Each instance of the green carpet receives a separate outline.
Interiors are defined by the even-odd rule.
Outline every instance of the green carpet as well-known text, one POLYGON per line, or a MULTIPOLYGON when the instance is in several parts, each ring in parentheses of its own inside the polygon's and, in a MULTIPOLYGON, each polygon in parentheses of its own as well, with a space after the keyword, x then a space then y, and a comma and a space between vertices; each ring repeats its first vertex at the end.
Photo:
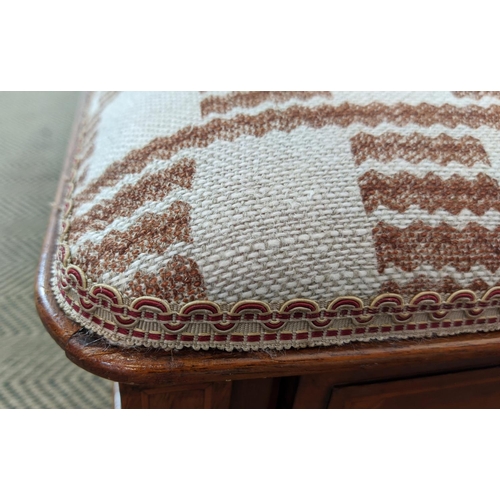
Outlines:
POLYGON ((0 92, 0 408, 112 408, 112 383, 88 373, 70 362, 45 330, 39 319, 35 308, 33 287, 40 251, 63 163, 79 94, 71 92, 0 92))

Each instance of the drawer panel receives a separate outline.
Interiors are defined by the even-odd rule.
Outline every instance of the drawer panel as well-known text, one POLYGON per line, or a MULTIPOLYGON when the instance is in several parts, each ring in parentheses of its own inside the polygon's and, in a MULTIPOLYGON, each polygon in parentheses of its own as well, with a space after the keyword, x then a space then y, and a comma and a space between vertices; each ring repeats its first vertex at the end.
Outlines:
POLYGON ((500 408, 500 368, 479 370, 386 382, 339 387, 334 388, 329 401, 328 408, 464 408, 500 408))

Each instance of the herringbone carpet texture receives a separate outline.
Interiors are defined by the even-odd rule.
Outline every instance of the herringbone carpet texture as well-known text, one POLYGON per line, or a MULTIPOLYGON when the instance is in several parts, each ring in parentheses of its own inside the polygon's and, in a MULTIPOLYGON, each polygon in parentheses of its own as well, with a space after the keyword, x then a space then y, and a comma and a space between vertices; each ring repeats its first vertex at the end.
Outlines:
POLYGON ((41 247, 64 159, 78 98, 77 93, 63 92, 0 92, 0 408, 112 408, 112 383, 84 371, 70 362, 44 329, 38 317, 34 304, 33 284, 41 247))

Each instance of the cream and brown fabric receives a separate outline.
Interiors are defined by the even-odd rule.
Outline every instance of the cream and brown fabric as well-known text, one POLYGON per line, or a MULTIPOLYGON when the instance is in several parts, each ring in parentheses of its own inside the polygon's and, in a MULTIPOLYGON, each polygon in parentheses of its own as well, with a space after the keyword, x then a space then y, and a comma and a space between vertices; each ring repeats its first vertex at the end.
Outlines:
POLYGON ((60 242, 54 269, 54 290, 62 307, 74 320, 122 346, 141 345, 168 348, 266 349, 338 344, 352 341, 454 334, 499 329, 500 314, 500 92, 478 91, 422 92, 96 92, 87 94, 61 224, 60 242))

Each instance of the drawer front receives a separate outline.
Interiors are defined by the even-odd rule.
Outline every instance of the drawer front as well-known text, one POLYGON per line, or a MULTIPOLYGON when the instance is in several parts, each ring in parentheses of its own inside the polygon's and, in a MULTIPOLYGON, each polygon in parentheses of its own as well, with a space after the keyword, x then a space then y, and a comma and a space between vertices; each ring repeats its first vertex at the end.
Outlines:
POLYGON ((479 370, 386 382, 339 387, 334 387, 327 408, 458 408, 500 408, 500 368, 479 370))

